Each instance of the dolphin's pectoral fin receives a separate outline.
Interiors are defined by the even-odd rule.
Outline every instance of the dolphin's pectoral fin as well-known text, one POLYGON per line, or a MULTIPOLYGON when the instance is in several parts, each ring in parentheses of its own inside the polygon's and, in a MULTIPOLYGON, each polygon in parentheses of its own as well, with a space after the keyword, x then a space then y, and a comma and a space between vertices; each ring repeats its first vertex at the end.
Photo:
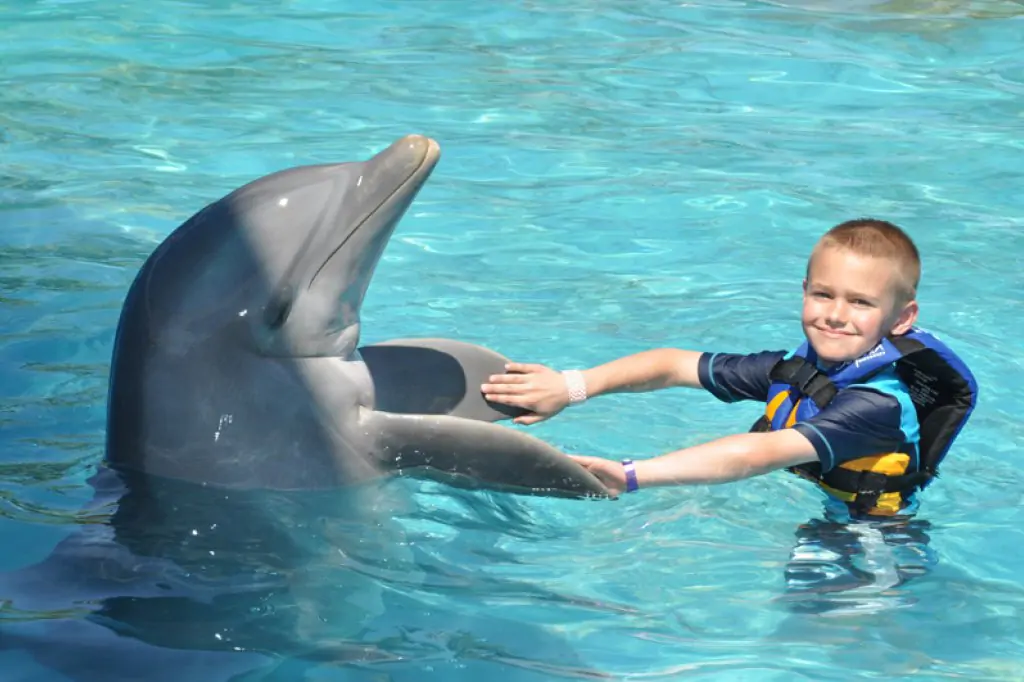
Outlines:
POLYGON ((543 441, 513 429, 496 424, 444 415, 407 415, 373 411, 367 413, 364 425, 378 435, 383 465, 403 473, 444 480, 459 487, 482 488, 553 497, 612 497, 610 491, 588 470, 543 441))
POLYGON ((398 339, 359 348, 359 352, 368 369, 374 384, 376 410, 400 414, 422 414, 447 415, 488 422, 512 418, 525 413, 524 409, 487 402, 478 388, 491 374, 502 373, 507 359, 495 352, 484 347, 448 339, 428 339, 398 339))

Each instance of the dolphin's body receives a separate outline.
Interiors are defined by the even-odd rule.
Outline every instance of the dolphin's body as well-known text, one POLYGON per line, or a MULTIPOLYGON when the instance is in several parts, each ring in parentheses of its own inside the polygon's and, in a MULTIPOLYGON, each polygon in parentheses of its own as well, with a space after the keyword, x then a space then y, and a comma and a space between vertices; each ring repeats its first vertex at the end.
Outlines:
POLYGON ((116 337, 109 386, 106 460, 115 468, 226 488, 295 490, 337 487, 406 471, 443 477, 456 484, 558 496, 608 496, 608 490, 588 471, 544 442, 493 422, 513 416, 514 410, 486 403, 478 389, 490 373, 501 371, 505 359, 491 350, 449 339, 408 339, 359 348, 361 305, 377 264, 396 226, 438 162, 439 146, 427 137, 407 136, 365 162, 298 167, 260 178, 206 207, 174 231, 144 263, 125 300, 116 337))

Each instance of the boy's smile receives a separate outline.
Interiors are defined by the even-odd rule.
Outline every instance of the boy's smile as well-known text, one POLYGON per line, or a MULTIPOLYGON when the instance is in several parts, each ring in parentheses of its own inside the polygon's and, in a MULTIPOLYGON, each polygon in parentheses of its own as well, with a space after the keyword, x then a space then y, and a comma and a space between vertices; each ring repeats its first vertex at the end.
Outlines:
POLYGON ((913 301, 897 307, 897 284, 899 275, 892 260, 858 255, 846 249, 830 247, 818 250, 812 259, 804 286, 802 325, 809 342, 823 362, 831 364, 853 360, 868 352, 884 337, 890 333, 901 334, 908 330, 916 318, 917 306, 913 301))

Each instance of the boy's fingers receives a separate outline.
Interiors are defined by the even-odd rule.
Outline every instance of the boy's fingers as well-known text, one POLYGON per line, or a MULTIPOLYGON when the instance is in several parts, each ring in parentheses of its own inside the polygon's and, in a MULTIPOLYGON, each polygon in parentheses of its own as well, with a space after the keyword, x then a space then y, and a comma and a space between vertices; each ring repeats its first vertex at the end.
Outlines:
POLYGON ((528 382, 529 378, 520 374, 499 374, 497 375, 492 375, 488 377, 488 381, 492 383, 521 384, 528 382))
POLYGON ((517 395, 512 395, 507 393, 493 392, 484 392, 484 399, 493 402, 498 402, 502 404, 514 406, 523 406, 524 402, 526 401, 524 397, 517 395))
POLYGON ((481 391, 485 393, 504 394, 518 394, 522 393, 525 387, 521 385, 515 384, 511 385, 498 383, 481 384, 481 391))

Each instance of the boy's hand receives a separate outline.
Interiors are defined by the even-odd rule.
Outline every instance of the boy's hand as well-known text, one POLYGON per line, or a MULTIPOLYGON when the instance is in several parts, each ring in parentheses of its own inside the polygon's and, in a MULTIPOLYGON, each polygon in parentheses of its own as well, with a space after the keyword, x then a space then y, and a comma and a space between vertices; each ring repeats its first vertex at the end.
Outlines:
POLYGON ((514 419, 514 423, 528 425, 542 421, 556 415, 569 404, 569 394, 565 379, 561 373, 541 364, 507 363, 505 374, 493 375, 489 377, 489 383, 482 384, 481 389, 487 401, 528 409, 531 413, 514 419))
POLYGON ((612 495, 618 497, 626 491, 627 484, 625 468, 621 462, 595 457, 569 455, 572 459, 583 466, 608 488, 612 495))

